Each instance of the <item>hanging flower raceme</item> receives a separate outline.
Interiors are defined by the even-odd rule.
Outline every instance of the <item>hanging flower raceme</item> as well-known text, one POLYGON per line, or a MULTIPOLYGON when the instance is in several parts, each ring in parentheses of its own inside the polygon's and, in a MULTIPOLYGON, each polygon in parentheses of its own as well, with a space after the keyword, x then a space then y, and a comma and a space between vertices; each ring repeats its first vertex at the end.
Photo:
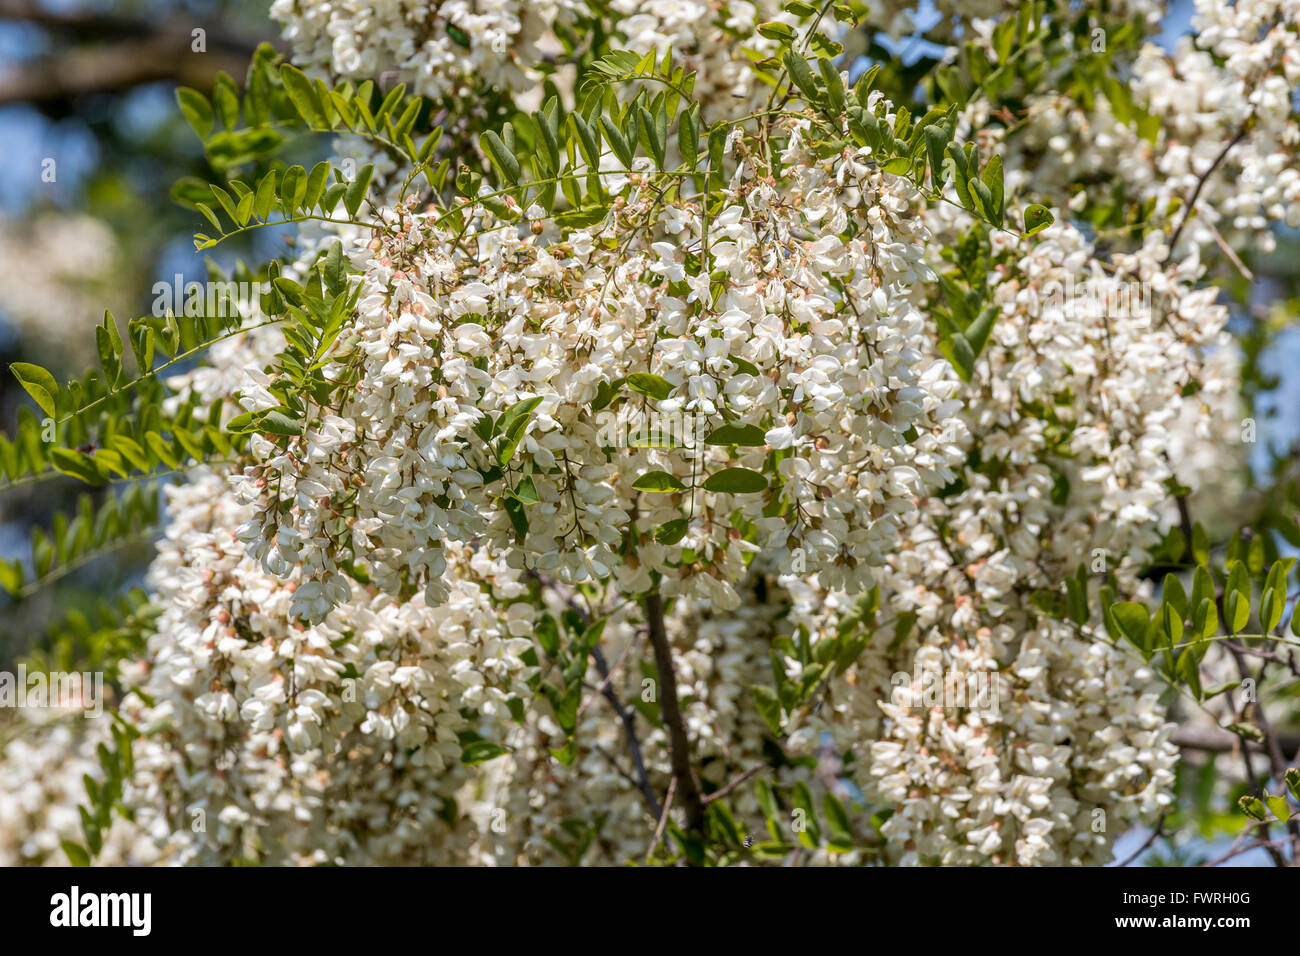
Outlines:
MULTIPOLYGON (((389 594, 425 593, 431 604, 445 600, 446 547, 485 538, 512 562, 574 581, 615 578, 629 593, 649 588, 651 570, 664 575, 668 592, 702 596, 735 607, 733 585, 757 550, 774 549, 783 568, 820 573, 827 585, 859 591, 893 545, 901 515, 953 476, 954 451, 941 432, 957 382, 946 363, 924 357, 925 323, 908 296, 928 272, 913 190, 904 179, 879 171, 862 150, 822 160, 803 150, 796 128, 776 180, 744 173, 749 140, 734 139, 741 165, 719 210, 708 218, 691 198, 668 201, 648 172, 625 176, 612 213, 597 227, 524 233, 478 207, 465 207, 465 227, 455 231, 439 216, 396 210, 397 229, 356 253, 362 285, 349 356, 361 368, 354 394, 283 449, 257 437, 240 494, 260 506, 240 534, 271 574, 303 567, 294 612, 316 621, 349 595, 352 562, 389 594)), ((243 400, 250 409, 276 404, 266 391, 249 390, 243 400)))
POLYGON ((518 576, 482 549, 456 549, 446 579, 447 599, 437 608, 361 592, 319 626, 305 627, 290 616, 299 578, 272 578, 248 557, 232 531, 250 510, 234 501, 221 477, 210 474, 170 494, 174 519, 149 576, 165 609, 148 650, 146 672, 122 709, 142 735, 134 744, 134 771, 127 794, 138 822, 180 862, 228 862, 245 858, 271 862, 450 862, 467 849, 472 827, 458 816, 455 792, 468 780, 463 734, 500 737, 512 698, 531 696, 523 682, 531 671, 520 657, 531 647, 532 609, 518 576))

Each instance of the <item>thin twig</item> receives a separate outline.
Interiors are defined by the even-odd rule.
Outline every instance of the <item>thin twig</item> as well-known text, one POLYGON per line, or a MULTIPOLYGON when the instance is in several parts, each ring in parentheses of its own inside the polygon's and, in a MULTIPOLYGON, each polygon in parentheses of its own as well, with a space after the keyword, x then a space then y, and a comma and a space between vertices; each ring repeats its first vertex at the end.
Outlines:
POLYGON ((1235 846, 1232 850, 1215 860, 1200 865, 1204 867, 1215 867, 1234 857, 1254 849, 1265 848, 1272 854, 1278 852, 1272 840, 1259 839, 1239 847, 1235 846))
POLYGON ((1229 151, 1243 139, 1249 130, 1254 113, 1252 113, 1243 123, 1241 127, 1233 138, 1223 149, 1204 173, 1199 178, 1178 225, 1175 229, 1170 241, 1168 254, 1165 260, 1165 265, 1172 260, 1175 248, 1182 231, 1189 219, 1205 183, 1226 157, 1229 151))
POLYGON ((1152 832, 1149 836, 1138 849, 1122 862, 1117 865, 1121 868, 1127 867, 1152 846, 1157 839, 1162 836, 1162 828, 1168 816, 1168 812, 1161 816, 1152 832))
POLYGON ((669 784, 664 803, 651 844, 647 851, 646 859, 649 860, 662 839, 674 795, 676 788, 676 778, 671 778, 669 784))
POLYGON ((753 767, 738 776, 720 789, 703 797, 701 802, 708 804, 715 800, 723 798, 764 769, 764 765, 759 764, 753 767))

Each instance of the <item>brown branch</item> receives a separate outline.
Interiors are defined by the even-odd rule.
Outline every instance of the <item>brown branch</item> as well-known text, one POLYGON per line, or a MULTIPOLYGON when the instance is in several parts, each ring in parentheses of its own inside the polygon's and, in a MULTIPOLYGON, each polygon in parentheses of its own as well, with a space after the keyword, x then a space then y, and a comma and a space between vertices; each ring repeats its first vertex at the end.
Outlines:
POLYGON ((658 672, 661 712, 670 737, 672 771, 685 808, 688 829, 702 833, 704 828, 704 806, 699 786, 692 767, 688 740, 678 698, 672 655, 665 627, 662 596, 656 588, 645 596, 644 605, 651 642, 658 672))
POLYGON ((1277 847, 1273 841, 1266 839, 1258 839, 1239 847, 1235 845, 1229 852, 1214 860, 1201 864, 1202 867, 1215 867, 1237 856, 1255 849, 1264 848, 1272 854, 1277 854, 1277 847))
POLYGON ((1223 149, 1214 160, 1206 171, 1199 177, 1193 192, 1169 243, 1169 252, 1164 262, 1165 266, 1172 260, 1177 242, 1192 213, 1201 192, 1207 180, 1222 163, 1231 149, 1245 137, 1251 126, 1254 115, 1253 112, 1243 123, 1241 127, 1233 138, 1223 149))
POLYGON ((1148 849, 1153 845, 1156 840, 1162 836, 1163 827, 1169 814, 1167 812, 1161 816, 1152 832, 1139 848, 1122 862, 1118 864, 1118 868, 1123 868, 1128 866, 1132 863, 1148 849))
POLYGON ((672 778, 669 783, 664 804, 649 848, 646 854, 647 862, 658 847, 663 836, 676 788, 676 778, 672 778))
MULTIPOLYGON (((1171 741, 1182 749, 1212 753, 1234 752, 1244 741, 1237 735, 1225 729, 1191 727, 1179 727, 1172 732, 1171 741)), ((1279 741, 1284 748, 1290 750, 1300 748, 1300 735, 1279 735, 1279 741)), ((1261 754, 1265 753, 1264 745, 1249 740, 1246 744, 1251 753, 1261 754)))
POLYGON ((634 762, 637 775, 637 785, 646 801, 653 818, 658 818, 662 812, 648 777, 637 735, 633 714, 623 705, 615 691, 609 685, 610 672, 601 649, 597 646, 593 650, 593 656, 597 669, 604 681, 601 692, 616 713, 623 725, 628 747, 634 762))
POLYGON ((703 797, 703 803, 707 804, 715 800, 723 798, 764 769, 764 765, 759 764, 739 775, 720 789, 703 797))
POLYGON ((205 90, 210 88, 218 71, 224 70, 240 83, 257 41, 209 28, 190 19, 176 18, 161 22, 82 11, 55 12, 25 0, 0 0, 0 20, 21 21, 43 28, 52 34, 54 53, 0 69, 0 104, 29 102, 41 107, 55 106, 87 94, 123 92, 148 83, 168 81, 205 90), (204 28, 206 53, 192 50, 192 29, 204 28))

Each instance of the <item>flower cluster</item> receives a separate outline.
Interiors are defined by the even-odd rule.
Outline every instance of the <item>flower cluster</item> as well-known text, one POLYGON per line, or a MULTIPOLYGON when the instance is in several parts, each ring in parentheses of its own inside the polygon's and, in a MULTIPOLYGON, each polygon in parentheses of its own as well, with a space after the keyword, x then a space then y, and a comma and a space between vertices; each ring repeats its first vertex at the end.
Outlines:
POLYGON ((170 491, 172 519, 149 578, 165 610, 148 650, 138 693, 127 696, 121 711, 143 734, 134 744, 134 772, 127 795, 140 825, 179 862, 209 863, 248 859, 270 862, 448 862, 469 846, 469 833, 456 812, 455 793, 468 776, 461 763, 463 734, 490 733, 509 717, 507 700, 522 693, 528 669, 519 656, 531 645, 532 612, 518 577, 481 547, 457 552, 460 582, 448 580, 448 598, 438 609, 396 601, 376 592, 359 596, 324 623, 308 628, 294 621, 289 611, 298 581, 273 578, 247 557, 233 532, 249 511, 234 501, 223 478, 211 473, 170 491))
MULTIPOLYGON (((283 36, 292 43, 295 62, 335 79, 358 82, 392 74, 416 93, 436 99, 464 95, 482 86, 510 93, 535 89, 544 73, 551 74, 562 47, 555 33, 580 29, 582 24, 600 19, 621 48, 637 53, 673 51, 673 56, 700 77, 695 92, 711 118, 741 115, 757 107, 769 88, 756 80, 749 56, 772 55, 777 44, 755 32, 758 23, 774 20, 798 25, 776 0, 734 0, 725 4, 694 0, 616 0, 606 4, 585 0, 548 0, 538 3, 498 0, 474 3, 458 0, 421 4, 376 4, 366 0, 344 0, 327 4, 274 0, 270 15, 283 24, 283 36)), ((560 86, 572 85, 571 67, 554 75, 560 86)))
MULTIPOLYGON (((723 209, 708 220, 691 200, 668 202, 645 174, 622 177, 614 212, 600 226, 530 236, 476 208, 469 228, 454 232, 437 217, 401 211, 400 229, 356 253, 364 282, 355 326, 360 382, 341 410, 327 409, 287 450, 256 437, 240 495, 261 505, 240 534, 270 573, 304 568, 294 610, 315 622, 351 593, 342 560, 354 560, 389 594, 423 589, 431 604, 445 599, 446 546, 484 538, 514 562, 573 581, 614 578, 628 594, 649 588, 651 570, 665 576, 667 593, 709 598, 726 610, 738 602, 733 588, 755 551, 783 551, 783 568, 820 572, 825 586, 861 590, 892 545, 902 518, 927 491, 944 486, 959 459, 940 427, 955 407, 956 379, 945 362, 922 358, 927 335, 908 290, 928 273, 911 186, 867 163, 862 151, 821 160, 804 150, 796 128, 778 180, 736 174, 723 209), (699 436, 692 445, 636 440, 629 449, 607 448, 602 418, 641 416, 689 416, 699 436), (617 554, 628 536, 637 542, 637 561, 625 562, 617 554)), ((273 407, 277 400, 264 388, 246 390, 242 400, 249 408, 273 407)))
POLYGON ((1196 4, 1195 35, 1180 37, 1170 53, 1147 40, 1131 59, 1133 104, 1159 121, 1155 143, 1142 137, 1131 118, 1121 122, 1107 96, 1097 96, 1088 108, 1074 99, 1046 93, 1030 97, 1023 130, 1003 142, 1004 162, 1027 173, 1026 187, 1035 195, 1078 210, 1088 203, 1104 205, 1120 183, 1128 203, 1150 207, 1153 222, 1187 220, 1174 254, 1208 260, 1224 248, 1272 251, 1274 223, 1300 225, 1300 121, 1291 98, 1300 75, 1300 5, 1293 1, 1228 4, 1205 0, 1196 4))
POLYGON ((542 59, 538 43, 556 21, 579 5, 571 0, 531 3, 503 0, 473 3, 462 0, 423 4, 377 4, 364 0, 348 0, 326 4, 286 0, 273 0, 270 15, 283 24, 283 36, 292 43, 296 63, 322 69, 332 77, 360 82, 395 71, 420 94, 438 98, 470 85, 472 77, 508 91, 526 86, 530 72, 542 59))
MULTIPOLYGON (((7 741, 0 750, 0 866, 38 865, 67 866, 61 841, 81 844, 83 830, 79 807, 86 801, 85 777, 102 784, 103 774, 96 748, 112 744, 109 715, 87 719, 80 710, 66 708, 16 710, 19 717, 0 726, 0 732, 7 741)), ((145 832, 126 819, 118 818, 103 835, 103 847, 97 859, 105 865, 142 865, 157 862, 160 852, 145 832)))

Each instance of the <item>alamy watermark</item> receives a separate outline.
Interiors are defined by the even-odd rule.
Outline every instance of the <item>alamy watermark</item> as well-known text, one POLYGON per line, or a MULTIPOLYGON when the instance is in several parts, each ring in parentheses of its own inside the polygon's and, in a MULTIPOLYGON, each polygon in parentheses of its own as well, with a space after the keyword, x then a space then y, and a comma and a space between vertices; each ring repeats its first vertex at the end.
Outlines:
POLYGON ((1087 308, 1109 317, 1150 315, 1153 298, 1150 283, 1140 280, 1111 279, 1106 277, 1085 277, 1077 282, 1072 273, 1066 273, 1064 280, 1053 278, 1037 283, 1030 283, 1023 291, 1022 296, 1031 312, 1047 309, 1064 309, 1068 304, 1076 309, 1087 308))
POLYGON ((989 671, 962 671, 914 661, 914 670, 910 672, 896 672, 891 677, 891 703, 898 707, 916 709, 968 710, 982 716, 995 717, 999 715, 999 686, 996 673, 989 671))
POLYGON ((610 411, 600 412, 596 417, 597 438, 603 448, 651 448, 692 450, 710 431, 707 416, 686 412, 661 412, 652 410, 625 415, 610 411))
POLYGON ((28 672, 25 664, 19 664, 16 673, 0 670, 0 707, 39 709, 82 709, 86 718, 100 717, 103 712, 103 672, 28 672))
POLYGON ((250 318, 261 314, 262 297, 270 292, 270 284, 266 282, 211 281, 203 283, 193 281, 185 284, 183 275, 176 273, 172 282, 159 280, 152 287, 154 298, 152 313, 155 317, 164 317, 169 313, 176 316, 199 317, 250 318))

